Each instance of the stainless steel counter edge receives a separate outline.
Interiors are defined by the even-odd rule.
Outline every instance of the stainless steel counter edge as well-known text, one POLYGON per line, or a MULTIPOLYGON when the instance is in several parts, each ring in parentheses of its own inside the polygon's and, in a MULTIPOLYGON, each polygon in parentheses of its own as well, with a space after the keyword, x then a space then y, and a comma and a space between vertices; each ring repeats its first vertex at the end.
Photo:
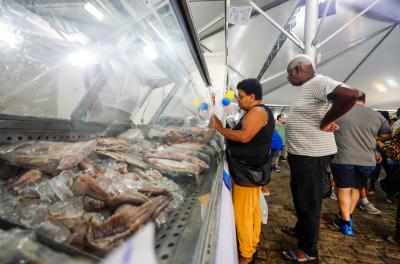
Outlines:
POLYGON ((214 263, 216 255, 216 250, 219 228, 221 216, 221 210, 223 178, 224 161, 225 157, 222 151, 222 157, 220 162, 217 168, 216 173, 211 191, 211 202, 208 207, 205 215, 209 216, 205 221, 202 227, 192 262, 193 264, 214 263))

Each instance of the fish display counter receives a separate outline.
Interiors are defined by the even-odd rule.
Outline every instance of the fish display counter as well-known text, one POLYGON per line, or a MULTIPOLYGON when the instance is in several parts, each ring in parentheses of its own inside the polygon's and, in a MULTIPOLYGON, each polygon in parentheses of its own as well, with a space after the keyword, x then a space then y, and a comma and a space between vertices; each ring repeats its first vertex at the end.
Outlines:
POLYGON ((154 250, 160 263, 211 263, 215 257, 221 205, 223 141, 208 124, 210 97, 209 91, 210 81, 186 1, 163 0, 57 1, 8 1, 0 7, 0 171, 0 259, 7 263, 13 260, 43 263, 54 263, 56 259, 66 263, 98 263, 149 223, 153 223, 156 229, 154 250), (9 252, 4 249, 11 245, 16 248, 9 252))
MULTIPOLYGON (((25 141, 18 143, 0 146, 0 157, 3 162, 1 169, 1 203, 0 214, 2 219, 34 230, 53 239, 57 243, 67 244, 87 253, 100 257, 104 257, 148 222, 155 222, 159 230, 155 249, 159 251, 162 259, 169 257, 185 260, 182 255, 192 251, 196 246, 204 223, 210 220, 212 195, 219 181, 217 176, 221 157, 221 141, 210 131, 194 128, 158 127, 153 126, 149 129, 130 129, 115 137, 99 138, 78 142, 25 141), (181 246, 187 249, 179 252, 181 246), (172 249, 178 250, 174 256, 172 249)), ((178 263, 176 259, 167 263, 178 263)))

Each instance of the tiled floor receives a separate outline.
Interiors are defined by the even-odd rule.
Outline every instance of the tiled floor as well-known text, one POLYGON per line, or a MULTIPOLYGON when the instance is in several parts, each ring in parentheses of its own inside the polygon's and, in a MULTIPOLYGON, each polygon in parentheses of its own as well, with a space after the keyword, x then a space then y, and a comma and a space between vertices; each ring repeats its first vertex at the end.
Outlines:
MULTIPOLYGON (((384 239, 389 235, 394 233, 396 205, 387 203, 384 199, 384 194, 379 190, 377 195, 369 198, 383 213, 381 216, 371 215, 361 209, 357 209, 353 217, 354 237, 348 237, 340 233, 332 226, 331 222, 338 210, 337 201, 330 199, 325 199, 323 203, 320 231, 319 247, 320 263, 396 263, 400 264, 400 247, 392 244, 384 239)), ((268 199, 269 211, 269 221, 267 225, 263 225, 262 230, 260 247, 256 261, 257 264, 268 263, 286 263, 281 256, 281 251, 285 249, 293 249, 296 245, 296 240, 282 233, 280 227, 288 225, 293 226, 296 221, 296 217, 292 201, 289 185, 289 171, 285 169, 279 174, 274 174, 270 185, 271 189, 271 195, 268 199)))

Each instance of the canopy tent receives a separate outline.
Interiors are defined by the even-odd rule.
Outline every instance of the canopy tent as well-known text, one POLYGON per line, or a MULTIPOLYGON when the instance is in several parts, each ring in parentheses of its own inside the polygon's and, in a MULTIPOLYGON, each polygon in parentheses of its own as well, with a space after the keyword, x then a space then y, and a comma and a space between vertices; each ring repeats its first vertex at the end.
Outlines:
MULTIPOLYGON (((367 105, 374 108, 391 110, 400 107, 400 51, 399 47, 400 39, 400 1, 394 0, 366 0, 362 1, 350 0, 320 1, 319 28, 317 36, 317 45, 323 43, 316 53, 317 71, 365 92, 367 96, 367 105), (330 2, 335 12, 323 18, 324 7, 330 2), (346 24, 350 24, 341 31, 332 36, 340 28, 346 24)), ((251 19, 247 25, 230 25, 229 30, 228 46, 229 52, 229 75, 233 88, 240 79, 258 77, 263 85, 264 102, 268 104, 290 105, 294 99, 298 90, 289 84, 286 79, 286 69, 288 61, 295 55, 304 52, 294 42, 284 36, 282 32, 262 15, 258 13, 253 5, 251 19)), ((225 1, 199 0, 190 0, 190 7, 205 55, 212 53, 221 53, 225 51, 224 12, 225 8, 225 1)), ((305 5, 304 1, 292 0, 258 0, 252 2, 259 7, 279 25, 304 43, 305 5)), ((232 0, 229 5, 234 6, 249 5, 249 0, 232 0)))

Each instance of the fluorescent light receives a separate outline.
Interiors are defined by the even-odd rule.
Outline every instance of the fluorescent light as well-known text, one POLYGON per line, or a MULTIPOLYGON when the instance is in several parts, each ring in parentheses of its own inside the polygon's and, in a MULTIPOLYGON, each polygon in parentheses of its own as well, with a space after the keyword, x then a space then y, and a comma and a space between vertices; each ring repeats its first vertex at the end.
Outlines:
POLYGON ((85 6, 84 6, 87 11, 98 20, 100 21, 103 20, 104 16, 104 14, 99 11, 95 6, 90 3, 86 3, 85 6))
POLYGON ((391 79, 387 79, 386 82, 387 82, 389 86, 394 87, 398 87, 399 86, 397 82, 395 80, 391 79))
POLYGON ((157 59, 158 55, 156 49, 151 46, 146 44, 143 48, 143 52, 151 59, 149 60, 153 60, 157 59))
POLYGON ((77 52, 69 54, 68 58, 70 62, 73 66, 76 66, 82 68, 90 64, 96 64, 97 62, 95 58, 92 53, 87 50, 83 49, 77 52))
POLYGON ((383 85, 379 83, 374 83, 375 86, 379 92, 384 92, 382 93, 387 92, 387 88, 383 85))

